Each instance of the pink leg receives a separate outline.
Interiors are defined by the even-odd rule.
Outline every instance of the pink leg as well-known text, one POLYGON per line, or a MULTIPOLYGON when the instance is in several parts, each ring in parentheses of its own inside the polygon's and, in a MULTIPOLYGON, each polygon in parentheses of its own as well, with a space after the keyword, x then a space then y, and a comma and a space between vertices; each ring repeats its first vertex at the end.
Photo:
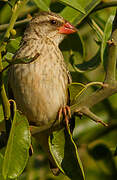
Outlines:
POLYGON ((60 108, 58 114, 59 123, 62 115, 63 115, 65 120, 65 123, 68 128, 69 124, 69 118, 71 118, 71 111, 69 106, 67 105, 65 106, 60 108))

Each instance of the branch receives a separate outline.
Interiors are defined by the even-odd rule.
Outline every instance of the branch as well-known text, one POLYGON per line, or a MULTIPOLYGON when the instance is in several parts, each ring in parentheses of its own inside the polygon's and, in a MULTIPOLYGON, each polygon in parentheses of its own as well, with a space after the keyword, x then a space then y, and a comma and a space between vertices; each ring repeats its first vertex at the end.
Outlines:
POLYGON ((13 11, 12 17, 11 17, 9 25, 6 32, 4 36, 4 38, 9 38, 11 30, 13 29, 15 23, 18 16, 20 12, 24 6, 28 1, 29 0, 25 0, 21 1, 18 1, 15 5, 12 11, 13 11))
MULTIPOLYGON (((27 23, 30 21, 30 18, 26 18, 26 19, 15 22, 14 26, 16 27, 27 23)), ((2 24, 4 25, 0 25, 0 31, 4 31, 6 29, 8 29, 6 28, 10 25, 8 24, 2 24)))
POLYGON ((90 118, 97 123, 99 123, 105 126, 106 127, 107 127, 109 126, 105 123, 97 116, 92 112, 91 112, 89 108, 85 107, 83 108, 82 108, 81 112, 85 115, 90 118))
POLYGON ((80 102, 76 100, 76 103, 75 104, 71 106, 71 110, 72 114, 76 112, 78 112, 82 111, 82 108, 87 107, 87 108, 91 108, 92 107, 106 98, 110 96, 115 93, 117 93, 117 82, 114 82, 114 83, 110 85, 108 83, 108 87, 107 85, 99 90, 95 91, 95 92, 88 96, 86 95, 85 97, 85 94, 82 100, 80 100, 80 102))
POLYGON ((109 44, 108 60, 107 64, 106 75, 103 88, 100 89, 96 91, 90 95, 88 95, 88 96, 84 94, 81 98, 80 96, 80 102, 78 98, 77 99, 75 104, 71 106, 71 113, 74 114, 72 113, 82 114, 82 113, 86 115, 92 119, 97 122, 100 122, 100 118, 99 118, 90 111, 90 108, 94 106, 96 104, 100 102, 106 98, 107 98, 113 94, 117 93, 117 81, 115 79, 116 64, 117 54, 117 12, 113 23, 112 39, 110 43, 109 44))
POLYGON ((12 10, 13 11, 11 19, 8 27, 5 34, 0 47, 0 92, 2 104, 3 108, 4 116, 6 127, 6 131, 8 130, 9 122, 8 120, 10 119, 10 106, 6 93, 3 80, 3 76, 2 69, 3 71, 2 58, 2 52, 4 52, 6 48, 6 42, 5 44, 4 40, 9 38, 10 37, 10 33, 14 26, 16 20, 19 14, 23 7, 28 1, 29 0, 26 0, 22 1, 17 1, 17 2, 14 6, 12 10))
POLYGON ((108 56, 108 60, 106 73, 105 82, 108 83, 113 83, 111 82, 115 81, 116 68, 117 52, 117 12, 113 23, 112 37, 110 41, 108 41, 108 53, 109 51, 108 56))
MULTIPOLYGON (((96 91, 90 95, 86 96, 88 95, 83 94, 83 96, 81 95, 83 97, 80 97, 80 102, 78 97, 77 99, 76 97, 76 102, 71 107, 70 105, 71 113, 71 114, 75 114, 74 113, 78 115, 82 115, 83 114, 87 116, 96 122, 99 123, 104 124, 102 125, 107 126, 100 118, 90 111, 90 107, 91 108, 96 104, 97 104, 106 98, 107 98, 113 94, 117 93, 117 81, 114 80, 114 77, 113 80, 114 81, 106 81, 103 83, 99 82, 95 83, 93 82, 88 84, 87 86, 96 85, 101 85, 101 89, 100 89, 96 91)), ((48 131, 51 132, 54 130, 58 129, 59 126, 59 128, 63 127, 62 123, 60 123, 57 121, 52 125, 54 126, 49 125, 42 128, 43 127, 38 127, 30 126, 31 130, 30 128, 32 134, 35 134, 43 131, 49 129, 48 131)), ((108 75, 108 71, 109 73, 111 68, 111 72, 110 76, 113 77, 114 72, 115 74, 115 67, 116 57, 117 57, 115 53, 114 54, 114 60, 110 59, 113 57, 111 57, 113 49, 109 46, 110 50, 108 56, 108 66, 110 66, 111 60, 113 65, 112 66, 107 68, 107 73, 108 75)), ((115 24, 115 20, 113 25, 114 27, 113 31, 112 36, 114 39, 116 43, 117 41, 117 30, 115 24)), ((115 49, 116 44, 115 42, 114 47, 115 49)), ((107 76, 106 74, 106 78, 107 76)), ((116 20, 116 17, 115 18, 116 20)))

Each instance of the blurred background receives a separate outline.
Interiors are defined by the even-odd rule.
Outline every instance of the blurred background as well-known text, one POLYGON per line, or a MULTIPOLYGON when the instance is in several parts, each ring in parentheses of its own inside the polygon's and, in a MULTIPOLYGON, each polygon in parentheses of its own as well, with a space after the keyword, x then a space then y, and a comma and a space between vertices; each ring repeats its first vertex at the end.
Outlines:
MULTIPOLYGON (((78 29, 78 33, 70 36, 65 39, 60 45, 60 49, 62 50, 64 57, 72 76, 73 82, 79 82, 85 84, 94 81, 104 81, 105 74, 105 70, 106 62, 108 54, 108 50, 109 49, 105 48, 105 52, 103 58, 103 63, 101 60, 100 50, 101 44, 104 34, 105 28, 107 25, 108 20, 115 10, 114 8, 109 8, 103 9, 99 11, 94 12, 89 16, 96 24, 93 26, 88 17, 82 20, 79 12, 69 7, 58 1, 54 0, 44 0, 48 8, 52 11, 60 14, 75 25, 78 29), (95 30, 96 25, 99 27, 95 30)), ((83 165, 87 180, 113 180, 117 178, 117 112, 117 94, 116 94, 106 99, 93 107, 92 111, 107 123, 109 123, 109 128, 105 127, 92 121, 88 118, 84 116, 80 119, 81 118, 76 117, 76 124, 73 136, 75 142, 76 142, 78 149, 83 165)), ((50 170, 47 158, 45 154, 39 145, 33 140, 33 145, 34 151, 33 155, 29 158, 29 162, 22 175, 17 179, 22 180, 67 180, 68 178, 62 174, 57 177, 53 176, 50 170)), ((7 52, 14 53, 18 48, 24 31, 27 23, 31 18, 33 16, 41 10, 35 2, 30 0, 27 4, 22 10, 17 21, 20 23, 15 26, 16 36, 12 35, 7 47, 7 52)), ((15 1, 11 0, 10 4, 5 1, 0 1, 0 38, 2 38, 5 31, 8 23, 12 14, 12 10, 11 5, 15 1)), ((82 0, 77 1, 86 9, 92 0, 82 0)), ((92 85, 85 93, 90 94, 98 88, 92 85)), ((71 90, 71 99, 73 98, 74 94, 77 90, 77 87, 73 87, 71 90)), ((4 120, 3 119, 3 113, 0 105, 0 121, 4 120)), ((7 72, 5 75, 6 85, 7 88, 7 72)), ((108 30, 111 32, 111 29, 108 30)))

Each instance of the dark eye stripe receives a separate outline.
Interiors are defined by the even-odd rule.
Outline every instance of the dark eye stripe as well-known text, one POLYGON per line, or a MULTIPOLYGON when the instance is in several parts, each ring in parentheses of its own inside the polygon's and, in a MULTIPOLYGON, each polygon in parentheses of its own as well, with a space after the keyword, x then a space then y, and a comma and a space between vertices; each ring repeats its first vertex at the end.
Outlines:
POLYGON ((49 21, 48 20, 37 22, 32 22, 33 24, 37 24, 38 25, 50 23, 52 25, 54 25, 58 27, 62 25, 63 23, 59 21, 53 19, 49 21))

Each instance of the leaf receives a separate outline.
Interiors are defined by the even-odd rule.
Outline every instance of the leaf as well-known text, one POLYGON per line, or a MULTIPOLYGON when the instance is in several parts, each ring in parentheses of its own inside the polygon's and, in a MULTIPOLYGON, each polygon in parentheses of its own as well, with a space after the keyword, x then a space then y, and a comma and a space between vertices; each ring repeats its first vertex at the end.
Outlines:
MULTIPOLYGON (((76 24, 77 22, 77 24, 84 20, 90 13, 101 1, 102 0, 93 0, 89 2, 88 0, 89 4, 88 3, 86 7, 85 8, 85 12, 87 13, 83 14, 80 14, 78 18, 77 16, 75 20, 74 19, 74 24, 76 24)), ((86 2, 87 2, 87 1, 86 0, 86 2)))
POLYGON ((75 98, 79 96, 83 91, 85 89, 85 85, 81 83, 73 83, 69 85, 70 97, 70 103, 71 101, 70 105, 74 104, 75 98))
POLYGON ((3 158, 4 158, 2 154, 0 152, 0 179, 3 180, 2 171, 3 158))
POLYGON ((89 18, 87 18, 87 22, 91 27, 93 30, 93 32, 94 30, 97 36, 97 42, 96 40, 97 44, 101 44, 100 43, 102 40, 103 35, 103 31, 101 29, 93 19, 89 18))
POLYGON ((75 25, 79 24, 82 20, 83 22, 83 19, 87 17, 92 10, 102 1, 100 0, 93 0, 85 1, 87 0, 83 0, 78 3, 85 9, 85 14, 81 13, 80 13, 76 10, 70 7, 68 7, 64 8, 62 12, 61 13, 61 14, 64 18, 68 20, 75 25))
POLYGON ((0 121, 1 123, 4 119, 4 116, 3 109, 2 105, 0 103, 0 121))
POLYGON ((57 1, 52 2, 54 1, 52 1, 50 5, 50 9, 52 12, 59 13, 65 8, 65 5, 64 4, 57 1))
POLYGON ((107 21, 105 26, 104 33, 101 46, 101 52, 100 50, 101 54, 101 61, 103 62, 105 47, 106 49, 107 42, 110 37, 112 30, 112 24, 115 16, 113 15, 115 15, 115 11, 113 11, 113 12, 109 17, 107 21))
POLYGON ((60 0, 61 3, 62 1, 62 3, 67 5, 80 12, 84 14, 85 14, 85 10, 84 9, 79 3, 74 0, 70 1, 72 0, 60 0))
POLYGON ((30 136, 29 125, 27 120, 25 116, 19 114, 17 110, 16 112, 16 107, 14 107, 14 116, 12 125, 8 142, 6 149, 3 163, 3 167, 2 172, 5 179, 10 178, 15 178, 19 176, 21 174, 25 167, 29 156, 29 149, 31 142, 30 136))
POLYGON ((85 54, 84 41, 83 41, 81 36, 79 35, 81 34, 76 33, 74 34, 72 34, 68 36, 68 37, 64 39, 60 45, 60 49, 61 49, 65 60, 72 68, 71 70, 69 66, 69 68, 71 71, 74 70, 72 66, 73 66, 72 61, 73 60, 72 57, 73 56, 75 60, 76 65, 78 62, 82 62, 85 54))
POLYGON ((78 179, 81 180, 85 179, 84 173, 81 161, 79 157, 77 148, 72 138, 72 136, 69 129, 62 129, 62 130, 55 132, 52 133, 54 134, 49 137, 49 145, 50 151, 53 156, 54 159, 61 171, 67 175, 70 179, 74 180, 78 179))
POLYGON ((13 53, 8 52, 4 55, 3 60, 6 60, 7 62, 11 62, 14 55, 13 53))
POLYGON ((50 4, 46 4, 48 3, 43 0, 33 0, 38 7, 39 8, 42 10, 47 11, 49 10, 49 6, 48 5, 50 4))
POLYGON ((7 52, 13 53, 13 54, 18 50, 20 46, 21 36, 17 37, 19 38, 14 39, 10 39, 6 47, 7 52))
POLYGON ((100 57, 99 50, 94 57, 90 60, 82 63, 80 64, 75 65, 77 64, 73 64, 74 68, 78 71, 80 72, 83 71, 96 69, 100 64, 100 57))
POLYGON ((49 6, 51 2, 51 0, 42 0, 46 2, 45 3, 49 6))
POLYGON ((13 54, 8 52, 5 56, 6 57, 4 57, 7 62, 12 65, 13 64, 27 64, 32 62, 36 60, 40 55, 38 52, 34 57, 30 58, 27 56, 27 57, 16 59, 18 58, 14 59, 16 58, 13 59, 13 54))

